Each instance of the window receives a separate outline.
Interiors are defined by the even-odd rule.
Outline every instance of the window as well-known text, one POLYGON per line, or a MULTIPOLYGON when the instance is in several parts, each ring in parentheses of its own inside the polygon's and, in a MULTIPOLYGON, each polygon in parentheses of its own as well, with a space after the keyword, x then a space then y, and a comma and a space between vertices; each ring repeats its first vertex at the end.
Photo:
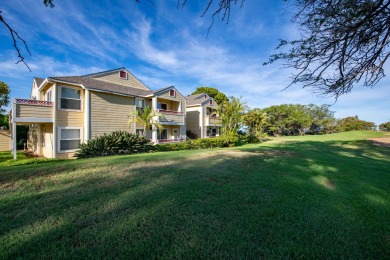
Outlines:
POLYGON ((79 90, 72 88, 64 87, 60 87, 60 108, 62 109, 81 110, 81 99, 80 90, 79 90))
POLYGON ((160 140, 164 140, 168 139, 168 133, 167 129, 164 129, 160 131, 158 128, 157 133, 157 138, 160 140))
POLYGON ((144 130, 142 129, 136 129, 136 134, 142 136, 144 135, 144 130))
POLYGON ((210 105, 213 105, 213 100, 211 100, 209 101, 210 105))
POLYGON ((69 128, 65 127, 67 128, 59 128, 59 151, 61 152, 65 152, 72 151, 76 150, 81 143, 81 128, 69 128))
POLYGON ((171 97, 175 97, 176 95, 175 90, 171 89, 170 91, 170 95, 171 97))
POLYGON ((123 79, 127 79, 127 72, 125 71, 120 71, 119 73, 119 77, 123 79))
POLYGON ((205 100, 208 96, 206 95, 204 95, 205 100))
POLYGON ((157 108, 163 110, 167 110, 167 104, 163 103, 158 103, 157 106, 157 108))
POLYGON ((51 89, 47 91, 45 95, 45 101, 52 101, 52 89, 51 89))
POLYGON ((136 110, 140 113, 142 113, 145 107, 145 100, 141 99, 137 99, 139 98, 135 99, 136 110))

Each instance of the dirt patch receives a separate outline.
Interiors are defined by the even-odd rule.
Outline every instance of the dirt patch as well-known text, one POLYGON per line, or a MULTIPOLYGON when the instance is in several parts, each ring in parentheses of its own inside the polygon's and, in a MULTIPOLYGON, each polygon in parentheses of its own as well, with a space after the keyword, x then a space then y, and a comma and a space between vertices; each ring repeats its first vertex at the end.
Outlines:
POLYGON ((390 147, 390 137, 384 137, 382 138, 371 138, 367 139, 372 141, 374 145, 381 146, 390 147))

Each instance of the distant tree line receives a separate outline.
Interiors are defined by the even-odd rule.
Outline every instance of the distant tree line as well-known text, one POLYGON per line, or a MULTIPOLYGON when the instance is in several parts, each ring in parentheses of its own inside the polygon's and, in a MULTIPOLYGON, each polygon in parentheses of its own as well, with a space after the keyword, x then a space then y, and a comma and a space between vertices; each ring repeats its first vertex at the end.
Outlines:
POLYGON ((375 123, 362 120, 357 117, 358 116, 339 119, 334 118, 334 111, 331 111, 329 105, 320 105, 320 106, 312 104, 307 105, 295 104, 283 104, 268 107, 263 109, 256 108, 247 112, 245 116, 244 125, 248 127, 250 133, 259 136, 265 135, 272 136, 304 135, 307 134, 325 134, 348 131, 371 130, 376 130, 376 126, 375 123))
MULTIPOLYGON (((319 105, 311 104, 307 105, 297 104, 286 104, 276 105, 261 109, 259 108, 249 109, 245 102, 241 102, 241 98, 231 97, 227 98, 226 95, 215 88, 202 86, 196 89, 192 94, 197 94, 206 93, 215 99, 219 106, 215 113, 222 118, 222 125, 221 132, 225 135, 231 135, 237 133, 237 131, 246 132, 250 135, 261 139, 266 136, 283 136, 313 134, 325 134, 349 131, 372 130, 376 130, 375 123, 359 119, 358 116, 351 116, 340 119, 334 117, 335 112, 330 110, 330 105, 319 105), (219 97, 217 102, 216 97, 219 97)), ((390 131, 390 122, 386 122, 378 126, 381 131, 390 131)))

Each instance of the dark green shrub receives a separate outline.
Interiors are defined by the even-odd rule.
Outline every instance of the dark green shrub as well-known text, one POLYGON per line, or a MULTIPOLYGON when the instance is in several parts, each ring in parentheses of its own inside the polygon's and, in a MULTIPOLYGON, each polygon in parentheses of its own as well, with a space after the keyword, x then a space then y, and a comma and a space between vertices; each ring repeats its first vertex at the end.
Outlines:
POLYGON ((237 136, 219 136, 221 137, 211 138, 200 138, 195 140, 191 140, 179 143, 170 143, 160 144, 156 145, 157 150, 160 151, 176 151, 181 150, 202 149, 219 148, 228 147, 232 147, 236 146, 240 144, 239 139, 237 136))
POLYGON ((261 141, 262 140, 258 137, 252 134, 248 133, 247 134, 243 134, 239 136, 240 140, 244 143, 250 144, 253 143, 260 143, 261 141))
POLYGON ((132 134, 125 131, 117 131, 109 134, 105 134, 101 136, 91 139, 86 143, 80 145, 78 150, 75 156, 78 158, 85 158, 105 156, 111 155, 126 154, 142 153, 154 151, 155 148, 146 137, 135 134, 132 134))

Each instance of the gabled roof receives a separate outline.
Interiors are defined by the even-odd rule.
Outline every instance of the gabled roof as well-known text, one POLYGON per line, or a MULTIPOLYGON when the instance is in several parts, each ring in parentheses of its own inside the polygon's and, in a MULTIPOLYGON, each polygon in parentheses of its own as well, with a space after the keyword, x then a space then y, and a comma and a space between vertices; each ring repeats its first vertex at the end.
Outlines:
POLYGON ((37 77, 34 77, 34 81, 36 82, 37 87, 38 87, 42 84, 45 79, 37 77))
POLYGON ((207 103, 211 100, 213 100, 215 104, 216 104, 215 100, 211 97, 209 97, 206 93, 203 93, 199 94, 191 95, 187 96, 188 103, 187 101, 187 106, 201 106, 207 103), (207 96, 206 98, 204 97, 207 96))
POLYGON ((152 93, 152 91, 139 89, 137 88, 133 88, 122 85, 111 83, 106 82, 94 79, 89 77, 83 76, 71 76, 67 77, 48 77, 55 81, 59 81, 76 84, 82 85, 84 87, 89 90, 93 90, 107 92, 111 93, 132 96, 146 96, 152 93))
POLYGON ((163 92, 167 90, 173 89, 187 100, 187 97, 186 97, 179 92, 174 86, 167 86, 169 87, 162 88, 152 91, 151 90, 151 95, 153 94, 157 94, 163 92))
MULTIPOLYGON (((80 76, 64 76, 48 77, 46 80, 38 78, 33 80, 40 80, 40 86, 44 82, 53 82, 74 84, 89 90, 110 93, 120 95, 142 97, 152 97, 159 93, 170 89, 174 89, 178 93, 186 99, 174 86, 171 86, 152 91, 145 84, 146 89, 142 89, 138 88, 110 82, 111 81, 97 79, 98 77, 106 74, 110 74, 116 71, 120 71, 125 70, 130 74, 124 67, 116 69, 105 71, 97 73, 80 76)), ((143 83, 140 81, 141 85, 143 83)))

